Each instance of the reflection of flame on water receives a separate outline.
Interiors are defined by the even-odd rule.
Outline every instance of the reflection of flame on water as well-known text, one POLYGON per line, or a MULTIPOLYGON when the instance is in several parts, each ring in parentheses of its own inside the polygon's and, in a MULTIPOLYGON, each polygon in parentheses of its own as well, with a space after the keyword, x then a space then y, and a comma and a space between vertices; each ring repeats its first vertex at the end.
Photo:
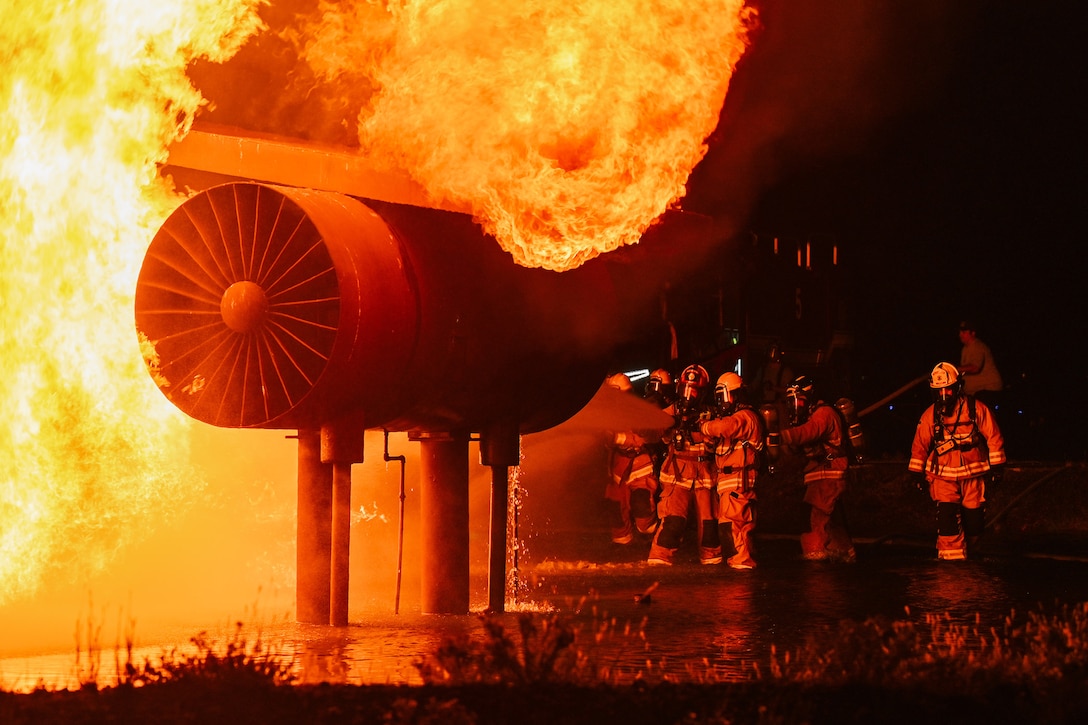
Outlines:
POLYGON ((688 176, 706 152, 705 139, 715 129, 734 68, 745 49, 753 14, 741 0, 587 0, 582 2, 471 0, 438 4, 413 0, 383 3, 322 1, 305 33, 309 64, 321 77, 375 90, 359 117, 363 149, 375 160, 407 171, 435 198, 471 208, 479 221, 521 265, 568 270, 602 253, 638 241, 646 229, 683 194, 688 176))
POLYGON ((359 505, 356 510, 352 513, 351 520, 351 526, 376 520, 381 523, 389 523, 389 520, 384 513, 379 512, 377 502, 372 502, 369 509, 364 505, 359 505))

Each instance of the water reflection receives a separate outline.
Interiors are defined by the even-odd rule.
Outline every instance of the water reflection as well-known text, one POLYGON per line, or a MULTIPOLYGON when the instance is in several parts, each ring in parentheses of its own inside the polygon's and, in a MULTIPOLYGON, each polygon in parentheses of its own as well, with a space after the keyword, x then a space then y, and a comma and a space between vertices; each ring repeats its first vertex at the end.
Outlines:
MULTIPOLYGON (((846 620, 859 621, 875 616, 911 620, 922 627, 928 615, 941 615, 941 622, 999 628, 1012 610, 1021 612, 1052 604, 1088 601, 1088 563, 1013 557, 963 562, 936 562, 929 552, 864 548, 853 566, 799 561, 794 541, 764 547, 760 569, 737 572, 726 567, 685 564, 669 568, 647 567, 640 561, 612 564, 552 560, 527 570, 528 600, 520 605, 527 610, 553 613, 579 628, 578 648, 620 682, 642 675, 690 680, 712 679, 743 680, 769 665, 772 646, 780 653, 802 646, 808 637, 846 620), (647 602, 638 599, 655 584, 647 602)), ((272 648, 295 656, 303 682, 331 681, 370 684, 421 684, 416 664, 450 637, 483 637, 480 617, 423 615, 403 612, 398 615, 354 611, 350 627, 332 628, 283 622, 263 627, 259 636, 272 648)), ((71 675, 72 656, 0 661, 0 674, 6 686, 71 675)), ((137 659, 179 644, 175 639, 139 649, 137 659)), ((516 634, 518 611, 500 616, 508 632, 516 634)), ((113 655, 104 656, 103 669, 108 678, 113 655)))
POLYGON ((965 561, 954 567, 947 567, 934 562, 932 566, 919 567, 909 579, 907 589, 908 597, 933 612, 946 611, 955 617, 971 616, 977 611, 988 611, 996 608, 1003 608, 1006 615, 1014 599, 1009 591, 1008 582, 1004 577, 1008 572, 998 571, 996 565, 975 561, 965 561))

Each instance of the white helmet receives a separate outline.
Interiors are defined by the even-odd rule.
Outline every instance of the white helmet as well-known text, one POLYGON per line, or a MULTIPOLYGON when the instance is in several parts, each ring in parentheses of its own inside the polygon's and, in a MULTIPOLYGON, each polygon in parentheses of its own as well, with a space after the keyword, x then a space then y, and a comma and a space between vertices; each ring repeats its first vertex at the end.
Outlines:
POLYGON ((944 389, 956 385, 959 380, 959 370, 949 362, 941 362, 936 365, 931 372, 930 377, 930 388, 935 389, 944 389))
POLYGON ((959 372, 955 366, 947 362, 941 362, 934 367, 930 375, 930 387, 936 394, 935 408, 937 413, 946 416, 953 414, 962 389, 962 382, 959 372))

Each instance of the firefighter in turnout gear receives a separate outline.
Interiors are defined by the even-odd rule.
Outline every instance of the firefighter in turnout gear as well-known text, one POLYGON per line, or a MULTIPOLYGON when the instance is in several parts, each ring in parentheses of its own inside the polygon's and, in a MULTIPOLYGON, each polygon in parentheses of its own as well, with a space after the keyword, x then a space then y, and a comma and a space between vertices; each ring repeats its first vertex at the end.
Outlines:
POLYGON ((787 402, 790 426, 781 432, 781 444, 799 452, 806 458, 803 476, 805 489, 804 502, 810 507, 810 530, 800 536, 803 557, 808 560, 832 560, 852 563, 856 558, 856 553, 846 525, 841 499, 846 487, 846 473, 850 464, 845 445, 846 426, 838 410, 821 399, 815 389, 815 383, 809 376, 803 375, 796 378, 787 388, 787 402))
POLYGON ((930 386, 936 397, 935 402, 924 411, 918 423, 912 445, 909 469, 937 504, 937 555, 940 560, 963 560, 976 548, 984 529, 984 508, 987 479, 994 485, 1000 480, 1006 459, 1002 435, 989 407, 963 392, 962 377, 956 367, 946 361, 935 366, 930 375, 930 386))
POLYGON ((719 377, 714 393, 717 417, 702 423, 700 429, 715 452, 716 488, 718 496, 719 538, 724 541, 732 539, 735 552, 726 562, 734 569, 752 569, 756 566, 752 543, 756 518, 756 480, 763 453, 765 433, 763 417, 747 404, 742 379, 736 373, 728 372, 719 377))
MULTIPOLYGON (((655 404, 664 411, 675 402, 676 390, 672 377, 666 369, 658 369, 651 373, 647 380, 643 395, 644 399, 655 404)), ((660 471, 668 449, 667 442, 659 439, 647 442, 647 447, 654 464, 654 475, 659 479, 660 471)))
POLYGON ((722 561, 713 488, 714 472, 712 454, 699 427, 702 422, 710 418, 710 409, 708 400, 709 375, 702 366, 692 365, 684 369, 677 382, 677 400, 665 410, 674 416, 675 423, 667 433, 668 450, 660 473, 661 497, 659 512, 661 522, 651 546, 647 561, 650 565, 671 565, 680 546, 687 526, 688 513, 694 501, 700 562, 707 564, 716 564, 722 561))
POLYGON ((669 371, 662 369, 657 369, 648 377, 643 396, 648 400, 657 404, 660 408, 665 409, 675 401, 676 395, 676 390, 669 371))
MULTIPOLYGON (((658 524, 656 508, 656 499, 659 488, 650 442, 637 431, 621 431, 613 434, 609 463, 611 477, 604 497, 615 504, 610 514, 610 529, 611 539, 614 543, 625 545, 634 542, 634 532, 648 536, 656 531, 658 524)), ((618 373, 608 378, 609 385, 623 392, 636 395, 628 375, 618 373)))

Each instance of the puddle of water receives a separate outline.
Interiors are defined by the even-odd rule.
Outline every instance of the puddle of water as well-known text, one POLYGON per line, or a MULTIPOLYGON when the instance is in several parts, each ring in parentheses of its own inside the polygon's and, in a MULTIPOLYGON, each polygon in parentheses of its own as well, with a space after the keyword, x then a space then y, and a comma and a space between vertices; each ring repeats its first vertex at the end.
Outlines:
MULTIPOLYGON (((742 680, 751 677, 754 667, 767 668, 772 646, 780 653, 802 646, 809 635, 845 620, 858 621, 875 616, 924 622, 927 615, 939 615, 950 623, 1000 628, 1010 612, 1088 601, 1088 562, 1011 557, 962 562, 936 562, 928 550, 863 547, 856 565, 803 562, 795 555, 796 542, 768 542, 759 569, 735 572, 727 567, 684 564, 673 567, 648 567, 639 560, 605 565, 582 560, 539 564, 521 573, 526 593, 508 608, 551 613, 579 630, 578 648, 593 662, 625 680, 641 672, 683 680, 742 680), (647 601, 636 601, 654 586, 647 601)), ((480 616, 352 613, 352 624, 342 629, 280 621, 243 634, 251 645, 258 635, 264 647, 294 658, 302 682, 332 681, 359 684, 421 684, 416 664, 450 638, 484 636, 480 616)), ((0 659, 0 680, 7 689, 26 690, 41 682, 53 687, 76 686, 74 653, 0 659)), ((133 660, 154 659, 175 646, 184 652, 192 633, 168 632, 141 637, 146 644, 133 651, 133 660)), ((102 652, 99 683, 111 684, 115 660, 112 649, 102 652)), ((510 610, 499 619, 516 640, 518 612, 510 610)), ((481 612, 486 601, 474 604, 481 612)))

